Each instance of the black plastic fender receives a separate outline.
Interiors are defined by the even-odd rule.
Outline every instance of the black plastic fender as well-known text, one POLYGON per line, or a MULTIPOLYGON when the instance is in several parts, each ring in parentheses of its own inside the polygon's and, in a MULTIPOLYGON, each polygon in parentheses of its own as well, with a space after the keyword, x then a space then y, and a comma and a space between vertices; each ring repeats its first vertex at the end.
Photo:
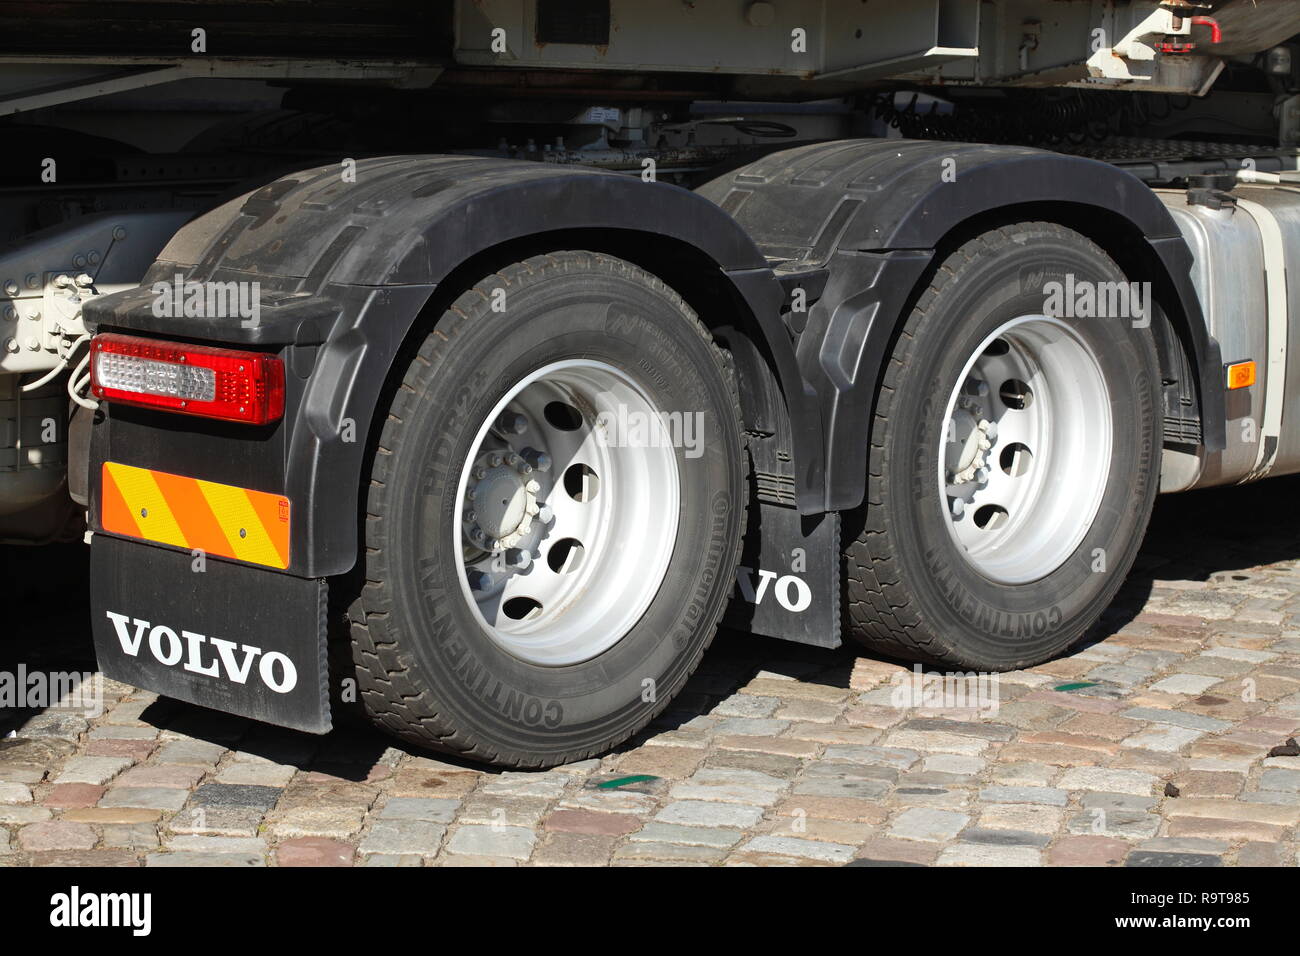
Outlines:
MULTIPOLYGON (((779 316, 786 292, 749 236, 725 211, 686 189, 612 173, 531 162, 456 156, 408 156, 358 160, 352 182, 336 164, 297 172, 219 207, 176 233, 138 289, 97 300, 85 309, 88 326, 279 350, 288 371, 286 414, 281 424, 257 430, 112 405, 92 435, 91 475, 108 459, 286 495, 293 503, 290 573, 308 577, 342 574, 352 568, 357 552, 357 503, 369 425, 397 352, 440 281, 475 254, 508 241, 564 229, 630 230, 652 243, 658 235, 689 243, 712 261, 749 309, 785 397, 801 469, 801 505, 813 511, 821 507, 821 428, 817 404, 800 377, 792 341, 779 316), (256 323, 218 316, 155 315, 153 283, 175 281, 178 274, 187 282, 259 282, 260 315, 256 323)), ((91 516, 98 513, 93 478, 91 516)))
POLYGON ((1179 300, 1199 376, 1203 437, 1208 450, 1224 447, 1223 385, 1217 342, 1210 337, 1190 277, 1191 255, 1172 217, 1152 191, 1135 176, 1106 163, 1031 148, 880 139, 827 142, 775 152, 697 189, 733 216, 769 258, 785 260, 777 269, 793 281, 800 271, 829 271, 824 290, 810 309, 796 348, 801 373, 818 395, 826 441, 824 507, 833 510, 857 507, 864 495, 866 454, 873 402, 894 335, 908 299, 944 237, 967 220, 1010 206, 1052 203, 1119 214, 1144 237, 1179 300))

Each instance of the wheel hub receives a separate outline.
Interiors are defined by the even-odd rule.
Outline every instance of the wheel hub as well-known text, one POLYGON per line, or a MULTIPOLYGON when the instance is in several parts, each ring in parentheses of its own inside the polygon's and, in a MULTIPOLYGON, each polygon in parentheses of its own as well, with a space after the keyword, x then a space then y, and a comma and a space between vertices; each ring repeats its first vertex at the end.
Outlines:
POLYGON ((540 508, 538 493, 541 489, 539 482, 529 476, 534 470, 520 455, 508 450, 504 453, 492 452, 480 456, 472 470, 465 496, 468 507, 462 517, 465 532, 470 544, 485 551, 499 551, 516 546, 530 531, 540 508))
POLYGON ((938 479, 949 530, 963 557, 983 575, 1004 585, 1024 583, 1046 576, 1066 561, 1092 524, 1108 479, 1112 441, 1109 392, 1097 359, 1083 339, 1061 320, 1043 316, 1024 316, 1007 323, 986 339, 967 363, 949 399, 938 454, 938 479))
POLYGON ((568 360, 543 367, 522 380, 502 398, 482 427, 462 472, 458 501, 461 521, 454 535, 463 566, 462 593, 488 635, 502 648, 531 664, 561 666, 589 660, 620 640, 645 612, 664 578, 676 538, 679 502, 676 450, 661 443, 619 443, 601 425, 622 415, 658 421, 659 411, 627 372, 589 360, 568 360))

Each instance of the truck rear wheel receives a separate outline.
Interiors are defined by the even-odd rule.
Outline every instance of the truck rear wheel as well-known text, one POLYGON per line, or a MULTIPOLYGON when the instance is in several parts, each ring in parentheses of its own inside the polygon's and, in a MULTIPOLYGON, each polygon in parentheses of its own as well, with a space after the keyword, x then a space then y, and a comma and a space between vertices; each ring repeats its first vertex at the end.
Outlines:
POLYGON ((1071 230, 1050 223, 1021 223, 986 233, 962 245, 940 265, 897 339, 877 403, 869 460, 867 503, 856 517, 860 531, 846 550, 847 617, 852 635, 885 654, 955 667, 1002 670, 1032 665, 1064 651, 1079 639, 1112 599, 1135 558, 1156 494, 1161 431, 1159 366, 1149 328, 1150 312, 1134 315, 1125 275, 1096 245, 1071 230), (1097 297, 1124 286, 1130 314, 1097 316, 1097 297), (1093 306, 1076 310, 1074 292, 1093 294, 1093 306))
POLYGON ((508 266, 459 297, 425 338, 394 395, 376 450, 366 508, 366 584, 350 615, 361 702, 378 725, 417 744, 510 766, 553 766, 606 751, 646 725, 682 687, 710 642, 734 579, 743 521, 741 433, 737 400, 721 353, 686 304, 661 281, 628 263, 589 252, 560 252, 508 266))

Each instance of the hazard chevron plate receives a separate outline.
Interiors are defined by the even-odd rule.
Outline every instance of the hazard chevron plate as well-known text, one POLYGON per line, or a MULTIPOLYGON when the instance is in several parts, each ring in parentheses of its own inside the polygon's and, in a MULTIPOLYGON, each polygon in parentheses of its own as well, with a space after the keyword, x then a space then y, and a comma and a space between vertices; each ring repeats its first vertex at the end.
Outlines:
POLYGON ((290 560, 290 502, 286 497, 107 461, 102 466, 102 487, 100 499, 100 525, 106 532, 285 570, 290 560))

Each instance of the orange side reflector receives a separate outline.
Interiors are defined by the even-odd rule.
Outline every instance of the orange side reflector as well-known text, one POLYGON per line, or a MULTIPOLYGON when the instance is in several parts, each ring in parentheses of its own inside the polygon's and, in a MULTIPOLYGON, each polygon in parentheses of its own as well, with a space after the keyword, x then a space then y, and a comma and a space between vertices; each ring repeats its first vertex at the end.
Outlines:
POLYGON ((1247 387, 1254 385, 1256 381, 1256 365, 1254 361, 1244 361, 1227 366, 1227 386, 1229 390, 1247 387))
POLYGON ((104 531, 285 570, 289 565, 290 503, 286 497, 105 461, 102 471, 100 523, 104 531))

